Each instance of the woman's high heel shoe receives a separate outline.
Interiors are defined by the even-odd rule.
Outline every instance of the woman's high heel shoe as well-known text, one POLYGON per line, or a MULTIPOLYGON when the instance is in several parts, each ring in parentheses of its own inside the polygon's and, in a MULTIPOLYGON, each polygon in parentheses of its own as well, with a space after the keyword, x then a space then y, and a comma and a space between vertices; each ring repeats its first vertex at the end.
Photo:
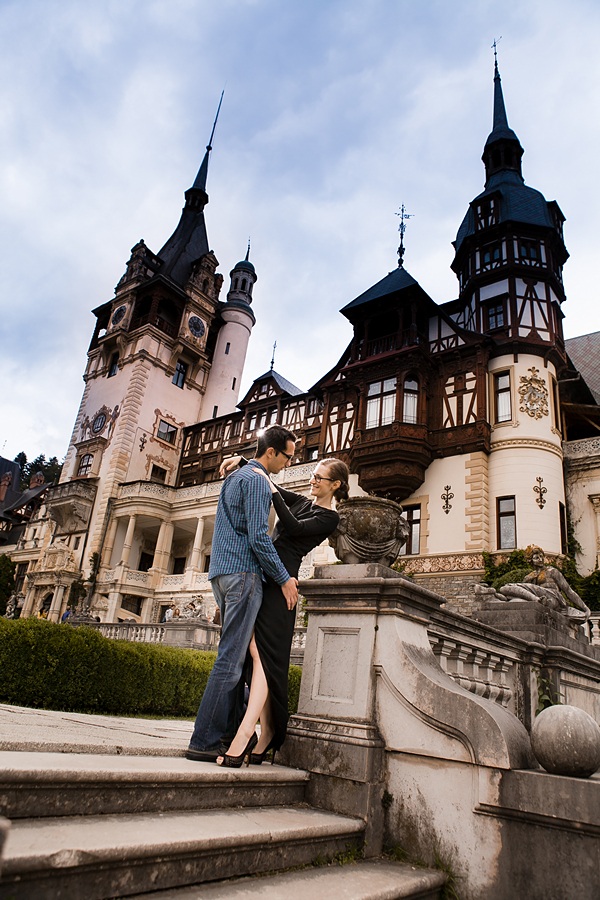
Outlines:
POLYGON ((273 748, 274 740, 273 738, 269 743, 264 751, 256 753, 252 752, 250 755, 250 764, 257 765, 261 765, 265 758, 268 753, 272 750, 271 764, 274 764, 275 756, 277 751, 273 748))
POLYGON ((232 756, 226 753, 223 756, 221 762, 217 762, 217 764, 224 767, 240 768, 246 758, 246 764, 248 767, 251 757, 255 754, 252 754, 252 750, 256 745, 258 741, 258 735, 254 732, 247 744, 243 752, 238 756, 232 756))

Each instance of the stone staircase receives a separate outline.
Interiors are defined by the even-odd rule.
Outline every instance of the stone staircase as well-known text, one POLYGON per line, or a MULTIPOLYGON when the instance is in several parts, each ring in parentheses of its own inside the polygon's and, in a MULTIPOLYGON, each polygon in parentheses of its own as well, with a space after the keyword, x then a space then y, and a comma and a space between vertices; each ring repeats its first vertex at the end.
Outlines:
POLYGON ((0 900, 100 900, 113 897, 214 898, 259 896, 275 900, 292 894, 296 900, 332 897, 364 900, 379 898, 439 898, 445 881, 443 874, 383 860, 365 860, 342 866, 323 865, 330 859, 357 859, 363 841, 364 821, 309 807, 304 798, 310 775, 300 770, 266 765, 235 770, 221 769, 213 764, 191 762, 179 756, 134 756, 0 751, 0 814, 10 821, 1 861, 0 900))

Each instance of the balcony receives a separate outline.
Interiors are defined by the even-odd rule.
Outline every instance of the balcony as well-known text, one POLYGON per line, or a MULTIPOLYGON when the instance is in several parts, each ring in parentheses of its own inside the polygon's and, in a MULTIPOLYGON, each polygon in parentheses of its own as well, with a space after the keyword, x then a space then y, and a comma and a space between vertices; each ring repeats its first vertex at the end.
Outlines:
POLYGON ((50 517, 57 523, 59 533, 67 533, 84 529, 88 525, 97 489, 96 484, 81 480, 75 480, 50 487, 47 491, 45 497, 50 517))

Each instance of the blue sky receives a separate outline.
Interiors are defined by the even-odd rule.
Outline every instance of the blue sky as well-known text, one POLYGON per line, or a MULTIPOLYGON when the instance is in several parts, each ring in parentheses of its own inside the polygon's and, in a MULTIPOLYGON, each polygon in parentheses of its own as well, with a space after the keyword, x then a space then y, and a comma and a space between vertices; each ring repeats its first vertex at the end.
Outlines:
POLYGON ((407 225, 405 267, 438 303, 457 296, 451 245, 470 200, 483 189, 482 149, 492 124, 493 74, 492 40, 499 37, 499 62, 509 122, 524 146, 523 171, 526 182, 559 203, 566 217, 565 238, 571 257, 565 268, 565 336, 600 330, 596 280, 596 217, 600 192, 597 176, 600 6, 591 0, 523 0, 518 4, 467 0, 183 0, 0 0, 0 239, 3 252, 0 285, 0 455, 65 455, 83 387, 81 376, 94 321, 90 310, 112 297, 132 247, 141 237, 156 253, 174 229, 204 152, 221 90, 226 89, 210 164, 206 216, 209 239, 226 279, 234 263, 244 255, 249 234, 258 278, 253 303, 257 321, 250 344, 243 390, 268 368, 276 340, 275 369, 305 390, 336 362, 352 332, 339 309, 395 267, 399 205, 414 215, 407 225))

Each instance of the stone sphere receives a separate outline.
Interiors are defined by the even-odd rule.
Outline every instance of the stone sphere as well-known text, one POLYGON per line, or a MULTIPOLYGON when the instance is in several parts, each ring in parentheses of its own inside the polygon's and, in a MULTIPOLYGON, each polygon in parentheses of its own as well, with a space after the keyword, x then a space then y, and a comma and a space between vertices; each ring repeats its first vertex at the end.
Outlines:
POLYGON ((536 718, 532 728, 531 737, 532 749, 538 761, 545 770, 553 774, 576 777, 589 777, 600 768, 600 727, 588 713, 576 707, 565 705, 556 705, 543 710, 536 718))

